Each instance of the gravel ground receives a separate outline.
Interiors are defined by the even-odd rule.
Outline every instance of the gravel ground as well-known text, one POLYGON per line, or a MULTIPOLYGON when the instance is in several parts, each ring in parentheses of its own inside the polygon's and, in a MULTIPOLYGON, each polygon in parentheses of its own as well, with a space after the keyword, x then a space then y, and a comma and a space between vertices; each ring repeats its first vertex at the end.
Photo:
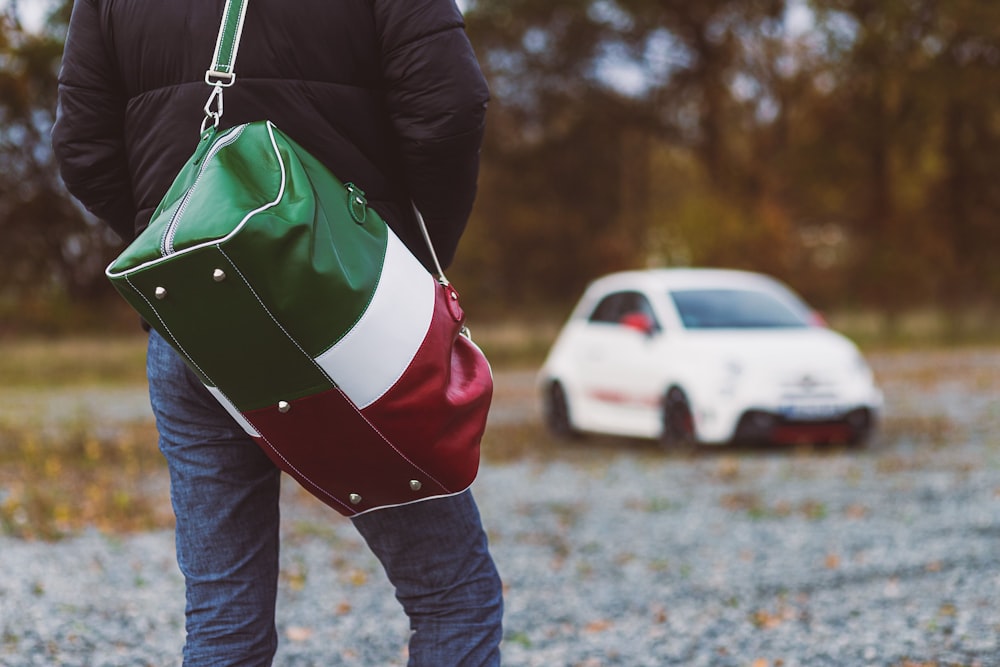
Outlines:
MULTIPOLYGON (((887 395, 888 414, 880 435, 865 450, 729 448, 689 456, 668 455, 647 444, 590 438, 546 460, 484 465, 475 488, 506 589, 504 665, 516 666, 861 667, 1000 666, 1000 349, 959 352, 881 354, 872 358, 887 395)), ((172 536, 168 531, 116 538, 92 532, 53 544, 0 539, 0 665, 175 666, 183 639, 183 584, 173 560, 172 536)), ((407 624, 378 565, 347 521, 319 506, 288 481, 278 621, 282 641, 276 661, 278 666, 404 666, 407 624)), ((528 373, 498 373, 497 423, 537 422, 528 373)))

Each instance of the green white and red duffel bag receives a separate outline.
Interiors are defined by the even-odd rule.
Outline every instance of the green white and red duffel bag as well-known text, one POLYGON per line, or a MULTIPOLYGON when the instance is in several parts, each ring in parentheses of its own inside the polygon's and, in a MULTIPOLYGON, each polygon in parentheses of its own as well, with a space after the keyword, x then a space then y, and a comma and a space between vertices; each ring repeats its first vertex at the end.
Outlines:
POLYGON ((366 201, 362 190, 342 183, 305 150, 266 120, 217 131, 222 88, 232 84, 235 50, 226 40, 238 39, 246 0, 240 8, 227 5, 209 81, 214 87, 206 112, 213 125, 204 128, 198 149, 174 181, 145 230, 105 271, 120 294, 180 353, 210 391, 280 468, 344 516, 460 492, 471 486, 479 466, 479 448, 492 395, 492 377, 486 357, 464 333, 464 316, 455 290, 443 277, 430 275, 366 201), (210 108, 219 99, 219 113, 210 108))

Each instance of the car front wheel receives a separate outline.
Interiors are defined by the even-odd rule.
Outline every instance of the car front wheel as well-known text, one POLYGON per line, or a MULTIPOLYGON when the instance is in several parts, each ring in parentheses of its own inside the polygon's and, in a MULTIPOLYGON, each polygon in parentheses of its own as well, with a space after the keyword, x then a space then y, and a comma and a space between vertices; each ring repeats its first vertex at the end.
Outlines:
POLYGON ((684 451, 691 450, 696 443, 693 414, 688 399, 682 390, 673 386, 666 395, 663 402, 661 444, 667 449, 684 451))
POLYGON ((544 417, 546 426, 551 433, 560 438, 574 438, 578 435, 571 422, 569 405, 566 396, 565 391, 559 382, 553 381, 547 386, 544 396, 544 417))
POLYGON ((867 409, 859 409, 853 411, 847 415, 847 422, 851 430, 851 434, 846 443, 853 447, 862 448, 867 445, 872 435, 874 423, 872 413, 867 409))

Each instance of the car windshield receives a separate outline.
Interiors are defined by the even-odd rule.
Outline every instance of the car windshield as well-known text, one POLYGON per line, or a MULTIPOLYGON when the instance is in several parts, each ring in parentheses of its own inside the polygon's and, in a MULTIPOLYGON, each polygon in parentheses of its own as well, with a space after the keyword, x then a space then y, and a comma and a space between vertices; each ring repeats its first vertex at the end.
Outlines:
POLYGON ((739 289, 690 289, 671 291, 671 295, 685 328, 690 329, 723 329, 790 328, 808 327, 808 323, 804 313, 798 312, 781 300, 765 292, 739 289))

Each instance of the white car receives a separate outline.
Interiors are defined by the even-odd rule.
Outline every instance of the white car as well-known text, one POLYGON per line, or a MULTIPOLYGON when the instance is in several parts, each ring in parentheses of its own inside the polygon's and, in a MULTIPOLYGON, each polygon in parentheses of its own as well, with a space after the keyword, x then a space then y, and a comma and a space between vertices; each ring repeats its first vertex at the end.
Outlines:
POLYGON ((826 327, 819 316, 785 285, 765 275, 741 271, 708 269, 657 269, 610 274, 590 284, 557 338, 539 374, 546 425, 561 437, 586 431, 660 440, 667 446, 753 441, 776 443, 823 442, 862 443, 871 433, 884 402, 869 366, 852 341, 826 327))

